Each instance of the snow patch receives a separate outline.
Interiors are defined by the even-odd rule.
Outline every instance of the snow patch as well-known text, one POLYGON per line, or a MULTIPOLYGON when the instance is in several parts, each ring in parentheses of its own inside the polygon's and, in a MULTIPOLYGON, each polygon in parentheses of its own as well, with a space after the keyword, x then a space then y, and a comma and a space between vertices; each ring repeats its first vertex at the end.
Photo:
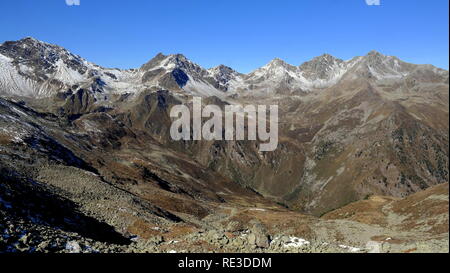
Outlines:
POLYGON ((359 252, 363 249, 355 247, 354 247, 343 245, 339 245, 340 248, 345 249, 351 252, 359 252))

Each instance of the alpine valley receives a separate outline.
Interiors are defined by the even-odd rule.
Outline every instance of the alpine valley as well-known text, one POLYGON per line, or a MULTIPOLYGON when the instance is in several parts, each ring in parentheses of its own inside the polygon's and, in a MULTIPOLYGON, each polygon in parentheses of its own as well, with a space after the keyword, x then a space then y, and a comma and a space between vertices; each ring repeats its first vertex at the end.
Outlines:
POLYGON ((297 66, 276 59, 246 75, 223 65, 206 70, 180 54, 168 55, 159 54, 139 68, 125 70, 101 67, 60 47, 31 38, 17 41, 5 41, 0 47, 0 252, 448 252, 449 238, 449 186, 449 72, 431 65, 416 65, 375 51, 345 61, 326 54, 297 66), (279 147, 274 152, 260 152, 258 141, 173 141, 170 136, 172 106, 184 104, 191 108, 193 97, 202 97, 204 104, 227 105, 279 105, 279 147))

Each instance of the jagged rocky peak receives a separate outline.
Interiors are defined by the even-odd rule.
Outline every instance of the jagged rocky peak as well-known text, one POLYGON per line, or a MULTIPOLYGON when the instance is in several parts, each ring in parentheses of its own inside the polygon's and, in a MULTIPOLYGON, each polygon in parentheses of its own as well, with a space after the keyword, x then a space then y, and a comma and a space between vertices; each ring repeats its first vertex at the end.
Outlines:
POLYGON ((367 56, 378 58, 381 58, 387 56, 375 50, 370 50, 372 51, 368 52, 367 56))
POLYGON ((344 61, 331 55, 327 53, 326 53, 319 56, 315 57, 309 61, 306 62, 299 66, 305 68, 309 67, 326 68, 329 66, 334 66, 332 65, 343 63, 344 61))
POLYGON ((323 55, 316 57, 311 60, 300 65, 300 69, 305 77, 315 80, 316 79, 327 79, 334 73, 339 69, 343 68, 345 62, 344 61, 333 56, 329 54, 323 54, 323 55))
POLYGON ((283 65, 281 66, 288 64, 285 61, 277 57, 273 59, 269 62, 269 65, 283 65))
POLYGON ((194 63, 187 58, 182 54, 174 54, 166 55, 159 53, 147 63, 140 68, 145 71, 149 71, 159 69, 164 69, 168 71, 176 69, 183 69, 189 71, 197 71, 204 70, 198 65, 194 63))
POLYGON ((394 70, 401 70, 407 68, 412 68, 418 65, 407 63, 394 56, 385 55, 377 51, 373 50, 366 55, 362 58, 364 63, 367 65, 374 67, 379 67, 383 66, 388 67, 394 70))
POLYGON ((229 67, 224 65, 219 65, 219 66, 209 69, 208 71, 212 77, 213 76, 215 79, 220 80, 230 80, 235 76, 237 76, 241 74, 229 67))
POLYGON ((223 91, 228 91, 230 87, 230 83, 233 81, 239 80, 240 79, 242 75, 236 71, 229 67, 224 65, 220 65, 215 67, 208 69, 209 76, 205 79, 209 82, 216 88, 223 91))
POLYGON ((166 88, 180 88, 186 85, 190 78, 195 79, 199 79, 208 75, 207 71, 198 65, 194 63, 181 54, 176 54, 166 55, 159 53, 150 61, 142 66, 141 70, 145 72, 142 79, 142 83, 156 83, 160 86, 166 88))
POLYGON ((292 65, 279 58, 275 58, 269 62, 265 67, 269 69, 276 69, 281 67, 282 68, 289 70, 294 70, 296 69, 295 66, 292 65))
POLYGON ((285 62, 285 61, 279 58, 275 58, 268 63, 264 66, 254 71, 247 75, 247 80, 250 80, 252 84, 259 81, 264 80, 268 80, 279 81, 283 79, 291 73, 295 73, 298 68, 285 62))
POLYGON ((85 63, 86 63, 81 57, 73 54, 59 46, 43 42, 31 37, 28 37, 17 41, 8 41, 0 45, 0 54, 1 54, 13 60, 13 64, 20 66, 28 66, 28 71, 31 69, 43 75, 45 80, 45 75, 55 73, 58 68, 58 65, 63 63, 69 68, 82 74, 86 73, 88 69, 85 63))
POLYGON ((412 72, 418 65, 407 63, 394 56, 385 55, 377 51, 373 50, 366 55, 361 58, 361 65, 363 70, 367 71, 368 75, 377 79, 392 78, 400 78, 406 76, 412 72))
POLYGON ((214 67, 209 69, 210 72, 216 74, 229 74, 236 73, 236 71, 229 67, 221 64, 221 65, 214 67))
POLYGON ((155 57, 153 57, 150 61, 143 65, 142 65, 141 69, 146 71, 154 69, 159 65, 160 65, 163 60, 166 59, 167 56, 162 53, 158 53, 155 57))
POLYGON ((178 66, 183 66, 187 64, 192 62, 183 55, 183 54, 178 53, 176 54, 172 54, 168 56, 168 61, 177 65, 178 66))
POLYGON ((99 75, 98 71, 103 68, 88 62, 79 56, 78 56, 59 46, 40 41, 30 37, 15 41, 7 41, 0 45, 0 93, 12 94, 33 97, 47 97, 52 95, 61 91, 65 91, 75 85, 80 85, 99 75))
POLYGON ((388 56, 385 55, 380 53, 380 52, 373 50, 372 49, 364 58, 365 62, 369 65, 380 65, 389 61, 398 60, 396 57, 388 56))

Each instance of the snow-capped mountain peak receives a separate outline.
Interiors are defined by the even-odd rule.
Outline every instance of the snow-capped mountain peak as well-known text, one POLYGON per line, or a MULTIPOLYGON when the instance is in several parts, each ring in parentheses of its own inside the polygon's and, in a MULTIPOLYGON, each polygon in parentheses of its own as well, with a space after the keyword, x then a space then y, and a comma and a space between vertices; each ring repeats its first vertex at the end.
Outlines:
POLYGON ((91 71, 97 67, 94 64, 90 63, 78 56, 71 53, 64 48, 37 40, 33 38, 28 37, 17 41, 7 41, 0 45, 1 73, 1 91, 7 93, 19 94, 23 95, 46 96, 57 90, 69 88, 73 85, 86 81, 90 77, 95 75, 91 71))
POLYGON ((66 92, 67 90, 83 88, 90 89, 94 92, 134 92, 138 89, 135 71, 103 68, 80 57, 59 46, 40 41, 30 37, 15 41, 7 41, 0 45, 0 93, 25 96, 38 98, 51 96, 59 92, 66 92))
POLYGON ((277 81, 281 80, 290 74, 295 74, 298 69, 294 66, 287 63, 279 58, 275 58, 265 65, 263 67, 259 68, 247 75, 247 80, 253 83, 262 81, 267 79, 268 80, 277 81))
POLYGON ((231 68, 227 66, 224 65, 220 65, 209 69, 208 70, 208 71, 211 75, 224 76, 235 74, 240 74, 231 68))
POLYGON ((200 71, 205 70, 196 64, 191 61, 182 54, 176 54, 166 55, 159 53, 147 63, 142 66, 141 69, 143 71, 152 71, 160 69, 165 69, 163 70, 170 71, 176 69, 182 69, 184 70, 198 73, 200 71))
POLYGON ((397 58, 397 57, 385 55, 379 52, 373 50, 364 56, 354 58, 353 61, 354 64, 352 70, 353 77, 363 77, 361 76, 372 78, 376 80, 380 80, 399 79, 407 76, 414 70, 417 65, 412 64, 404 62, 397 58))
POLYGON ((230 91, 230 89, 235 90, 238 86, 242 85, 242 74, 241 74, 229 67, 224 65, 220 65, 210 69, 208 69, 208 76, 207 80, 213 83, 214 87, 222 91, 230 91))
POLYGON ((267 64, 261 68, 262 70, 271 71, 291 71, 296 70, 296 67, 290 64, 279 58, 275 58, 272 60, 267 64))
POLYGON ((158 86, 162 88, 175 90, 182 89, 191 81, 203 82, 202 78, 208 76, 208 71, 191 61, 181 54, 176 54, 166 55, 159 53, 147 63, 142 66, 140 70, 143 74, 142 78, 142 82, 147 85, 151 85, 158 86))

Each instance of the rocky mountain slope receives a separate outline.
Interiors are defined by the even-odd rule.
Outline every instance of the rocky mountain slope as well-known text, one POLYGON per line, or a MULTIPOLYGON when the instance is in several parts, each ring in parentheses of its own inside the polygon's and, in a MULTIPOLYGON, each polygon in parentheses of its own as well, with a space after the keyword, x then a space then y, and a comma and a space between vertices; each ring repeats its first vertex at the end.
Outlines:
POLYGON ((449 90, 448 71, 428 65, 414 65, 374 51, 347 61, 325 54, 296 67, 276 58, 265 66, 245 75, 225 66, 205 69, 179 54, 167 56, 160 54, 139 68, 127 70, 105 68, 94 64, 60 47, 29 38, 0 44, 0 211, 2 215, 0 251, 226 251, 344 251, 448 251, 448 154, 449 90), (260 152, 253 141, 173 141, 169 135, 171 106, 182 104, 191 105, 192 96, 202 96, 205 104, 258 104, 279 104, 279 146, 274 152, 260 152), (422 210, 424 204, 431 209, 422 210))

